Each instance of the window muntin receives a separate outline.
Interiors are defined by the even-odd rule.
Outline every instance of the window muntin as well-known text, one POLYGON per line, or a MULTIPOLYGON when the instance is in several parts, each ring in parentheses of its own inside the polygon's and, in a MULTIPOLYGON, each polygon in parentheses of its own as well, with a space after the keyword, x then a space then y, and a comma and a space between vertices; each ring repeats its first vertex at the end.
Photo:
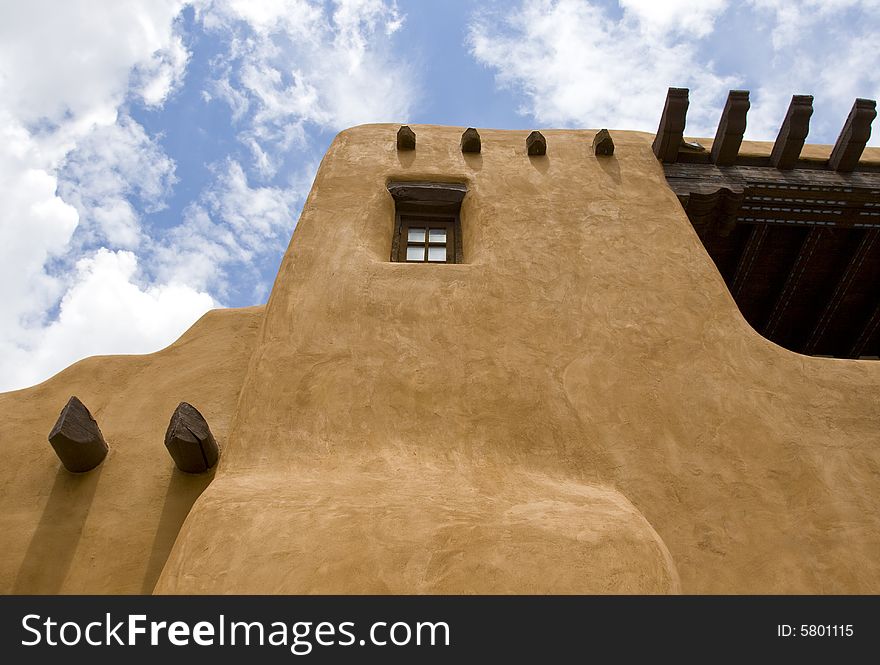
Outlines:
POLYGON ((443 219, 439 217, 422 217, 405 215, 401 219, 401 239, 405 238, 406 246, 404 261, 409 262, 418 262, 441 263, 453 262, 454 254, 454 219, 443 219))

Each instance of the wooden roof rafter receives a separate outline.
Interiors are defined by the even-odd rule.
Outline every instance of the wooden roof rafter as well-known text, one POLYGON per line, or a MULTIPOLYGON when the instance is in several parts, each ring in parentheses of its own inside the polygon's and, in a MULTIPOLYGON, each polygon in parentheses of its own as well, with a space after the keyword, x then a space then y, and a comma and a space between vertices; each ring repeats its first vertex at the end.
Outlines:
POLYGON ((778 344, 802 353, 847 358, 880 357, 880 165, 860 161, 877 114, 875 101, 857 98, 828 160, 800 159, 813 111, 811 95, 794 95, 769 155, 740 154, 750 102, 748 92, 734 90, 729 93, 710 152, 683 139, 689 98, 687 89, 674 88, 669 91, 653 149, 671 186, 744 316, 756 330, 778 344))
POLYGON ((877 115, 875 100, 859 98, 855 101, 828 160, 823 163, 800 159, 800 154, 809 132, 809 124, 813 111, 811 95, 793 95, 769 157, 739 154, 747 123, 747 115, 750 108, 749 90, 731 90, 725 103, 711 151, 697 150, 683 140, 690 94, 688 89, 671 87, 668 91, 658 130, 652 147, 656 157, 666 165, 680 162, 689 163, 712 164, 719 166, 770 166, 783 170, 798 168, 824 169, 844 173, 857 170, 880 171, 880 167, 859 162, 871 133, 871 126, 877 115))

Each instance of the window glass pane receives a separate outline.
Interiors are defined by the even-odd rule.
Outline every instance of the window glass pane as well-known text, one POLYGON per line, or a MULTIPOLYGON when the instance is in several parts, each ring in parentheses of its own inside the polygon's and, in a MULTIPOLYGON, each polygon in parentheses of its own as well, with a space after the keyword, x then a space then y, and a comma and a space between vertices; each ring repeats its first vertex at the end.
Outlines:
MULTIPOLYGON (((424 261, 424 246, 416 245, 408 245, 406 253, 406 261, 424 261)), ((444 257, 445 255, 445 249, 444 251, 444 257)))
POLYGON ((446 246, 432 246, 428 248, 428 261, 446 262, 446 246))
POLYGON ((408 242, 425 242, 425 228, 409 228, 408 233, 408 242))
POLYGON ((429 241, 433 243, 435 242, 440 243, 440 242, 445 243, 446 241, 446 229, 429 229, 429 241))

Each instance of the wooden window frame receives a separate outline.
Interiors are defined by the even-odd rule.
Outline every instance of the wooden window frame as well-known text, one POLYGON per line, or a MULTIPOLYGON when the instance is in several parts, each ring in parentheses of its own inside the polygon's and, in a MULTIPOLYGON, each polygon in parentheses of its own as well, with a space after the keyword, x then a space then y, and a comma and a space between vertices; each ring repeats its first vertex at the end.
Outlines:
POLYGON ((396 225, 398 229, 398 257, 396 261, 410 263, 456 263, 456 254, 460 254, 459 237, 457 230, 457 219, 453 216, 443 216, 425 213, 396 213, 396 225), (423 244, 426 255, 423 261, 410 261, 407 257, 407 249, 411 244, 408 239, 408 232, 410 228, 425 229, 426 237, 423 244), (432 246, 443 246, 446 250, 446 261, 427 261, 427 251, 432 246), (440 228, 446 230, 446 241, 442 243, 431 243, 429 236, 429 230, 440 228))
POLYGON ((463 257, 460 215, 460 204, 467 190, 463 184, 451 183, 393 182, 387 186, 395 201, 395 222, 392 242, 391 261, 413 264, 430 264, 437 265, 457 263, 463 263, 463 257), (446 261, 406 261, 408 231, 410 227, 426 229, 425 252, 431 244, 427 235, 430 228, 445 228, 447 233, 446 246, 446 261))

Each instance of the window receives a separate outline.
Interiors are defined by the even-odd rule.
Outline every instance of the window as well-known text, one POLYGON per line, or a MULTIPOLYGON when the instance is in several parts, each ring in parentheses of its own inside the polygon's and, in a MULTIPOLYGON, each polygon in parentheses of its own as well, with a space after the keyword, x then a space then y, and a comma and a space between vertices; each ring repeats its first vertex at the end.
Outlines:
POLYGON ((395 200, 395 230, 392 245, 392 261, 412 263, 462 263, 462 251, 459 213, 461 201, 467 191, 465 185, 448 183, 415 183, 398 182, 389 184, 388 188, 395 200))
POLYGON ((401 239, 406 238, 406 247, 404 261, 409 262, 436 262, 440 263, 453 262, 455 242, 455 222, 436 217, 401 216, 401 239))

